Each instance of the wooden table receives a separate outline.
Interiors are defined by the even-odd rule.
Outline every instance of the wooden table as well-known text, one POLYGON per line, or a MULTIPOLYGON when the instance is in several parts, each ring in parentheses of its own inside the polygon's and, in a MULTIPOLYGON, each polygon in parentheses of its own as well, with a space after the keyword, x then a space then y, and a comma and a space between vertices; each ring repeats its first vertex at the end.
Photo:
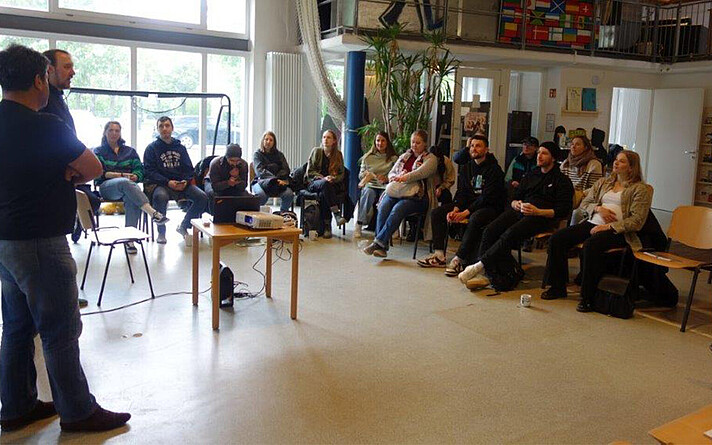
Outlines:
POLYGON ((695 412, 680 418, 654 429, 649 432, 660 444, 697 444, 701 445, 708 444, 712 444, 712 440, 703 434, 707 431, 712 430, 712 405, 708 405, 695 412))
POLYGON ((271 299, 272 259, 272 241, 276 239, 293 243, 291 262, 292 269, 291 284, 291 306, 290 313, 291 319, 297 319, 298 270, 299 256, 299 236, 302 232, 299 228, 287 227, 281 229, 261 230, 252 229, 232 224, 210 224, 205 226, 202 219, 192 219, 191 223, 193 230, 192 257, 192 301, 194 306, 198 306, 199 264, 199 236, 201 232, 212 240, 212 268, 211 279, 212 317, 212 326, 216 331, 219 327, 219 305, 220 301, 219 286, 220 248, 237 240, 248 238, 261 237, 267 238, 266 246, 265 295, 271 299))

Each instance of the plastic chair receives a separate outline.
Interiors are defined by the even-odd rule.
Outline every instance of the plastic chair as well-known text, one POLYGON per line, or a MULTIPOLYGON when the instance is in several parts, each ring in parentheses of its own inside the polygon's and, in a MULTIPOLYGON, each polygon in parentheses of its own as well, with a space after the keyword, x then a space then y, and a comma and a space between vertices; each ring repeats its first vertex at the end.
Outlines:
POLYGON ((148 239, 149 235, 142 231, 132 227, 104 227, 100 228, 96 226, 93 212, 90 205, 88 198, 84 192, 76 190, 77 210, 77 215, 84 230, 93 232, 95 238, 91 242, 86 261, 81 285, 79 289, 84 289, 87 273, 92 251, 94 246, 110 246, 110 249, 105 268, 97 305, 101 305, 105 284, 114 247, 119 244, 123 245, 132 283, 134 283, 134 279, 126 244, 133 242, 140 246, 147 275, 150 290, 152 298, 155 298, 152 282, 144 248, 142 242, 148 239))
POLYGON ((674 210, 671 222, 667 232, 668 244, 666 251, 659 251, 645 250, 634 253, 635 261, 633 275, 635 275, 637 260, 672 269, 683 269, 693 272, 693 276, 680 331, 685 332, 698 276, 701 270, 712 270, 712 262, 700 261, 669 253, 670 242, 674 240, 692 248, 701 249, 712 249, 712 209, 704 207, 692 206, 680 206, 674 210))

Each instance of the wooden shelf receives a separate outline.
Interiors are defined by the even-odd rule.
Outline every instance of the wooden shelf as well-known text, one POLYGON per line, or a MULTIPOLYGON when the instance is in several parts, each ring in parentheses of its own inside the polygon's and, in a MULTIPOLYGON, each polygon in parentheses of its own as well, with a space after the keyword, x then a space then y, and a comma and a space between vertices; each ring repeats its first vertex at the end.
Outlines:
POLYGON ((712 146, 712 143, 701 143, 700 146, 712 146))
POLYGON ((712 162, 706 162, 702 161, 698 163, 700 164, 698 165, 705 166, 712 166, 712 162))
POLYGON ((697 181, 697 184, 702 184, 708 186, 712 186, 712 182, 708 181, 697 181))
POLYGON ((562 108, 561 113, 563 116, 564 114, 568 115, 589 116, 597 116, 599 113, 599 111, 571 111, 563 109, 562 108))
POLYGON ((712 207, 712 202, 697 200, 695 200, 694 203, 696 205, 700 205, 705 206, 712 207))

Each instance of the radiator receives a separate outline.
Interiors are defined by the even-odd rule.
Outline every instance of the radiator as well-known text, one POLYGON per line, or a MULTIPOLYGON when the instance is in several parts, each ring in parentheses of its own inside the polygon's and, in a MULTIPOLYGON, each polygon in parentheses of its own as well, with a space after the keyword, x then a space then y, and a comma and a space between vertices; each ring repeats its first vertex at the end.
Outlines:
POLYGON ((277 148, 283 152, 292 170, 301 164, 302 118, 302 106, 303 92, 302 78, 303 54, 297 54, 274 52, 267 52, 267 88, 266 129, 273 131, 277 138, 277 148))

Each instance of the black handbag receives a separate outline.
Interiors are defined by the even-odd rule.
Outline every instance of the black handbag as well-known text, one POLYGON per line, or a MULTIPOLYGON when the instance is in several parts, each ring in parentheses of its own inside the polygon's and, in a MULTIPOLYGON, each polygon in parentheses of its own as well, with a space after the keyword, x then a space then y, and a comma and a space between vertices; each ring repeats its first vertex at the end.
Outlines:
POLYGON ((612 275, 604 275, 599 282, 596 293, 593 298, 592 305, 593 310, 600 313, 623 319, 627 319, 632 317, 634 309, 634 300, 629 279, 619 277, 612 275))

